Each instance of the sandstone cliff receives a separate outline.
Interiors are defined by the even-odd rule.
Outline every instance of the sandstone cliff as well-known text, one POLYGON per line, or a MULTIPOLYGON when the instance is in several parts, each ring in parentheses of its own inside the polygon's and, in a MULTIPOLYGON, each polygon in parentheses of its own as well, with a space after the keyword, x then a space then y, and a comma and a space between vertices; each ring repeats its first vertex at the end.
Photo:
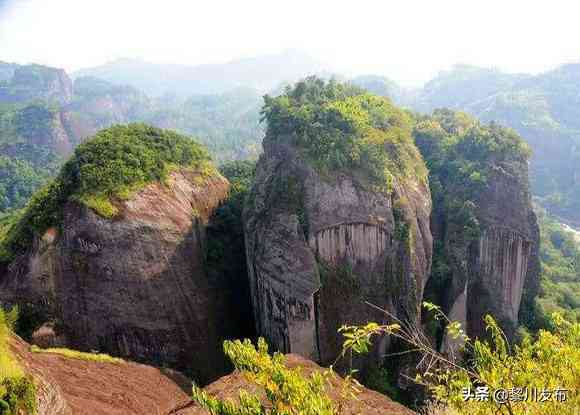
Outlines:
POLYGON ((434 193, 434 211, 432 226, 436 247, 435 269, 437 274, 430 282, 427 292, 429 298, 442 305, 450 318, 461 322, 471 337, 485 336, 484 315, 492 314, 511 338, 518 325, 530 317, 539 281, 539 260, 538 255, 539 231, 535 215, 532 208, 528 177, 527 150, 521 139, 511 131, 494 125, 483 126, 463 115, 443 111, 435 114, 434 119, 419 124, 417 135, 420 148, 431 165, 431 183, 438 188, 434 193), (454 144, 444 150, 440 143, 455 135, 454 144))
POLYGON ((206 227, 215 210, 227 196, 230 184, 213 167, 204 148, 187 137, 139 124, 104 130, 75 150, 74 156, 64 165, 58 177, 44 190, 35 195, 19 220, 11 227, 2 243, 6 262, 0 275, 0 302, 21 304, 22 315, 20 332, 43 344, 57 343, 83 351, 98 350, 114 355, 176 368, 191 374, 198 382, 204 383, 226 372, 227 367, 221 345, 225 338, 246 336, 240 329, 239 312, 233 308, 232 296, 236 295, 226 274, 206 270, 206 227))
POLYGON ((450 264, 451 282, 447 292, 440 293, 445 299, 443 303, 451 320, 460 321, 467 329, 467 333, 472 337, 485 336, 485 324, 483 319, 486 314, 491 314, 502 326, 507 335, 512 339, 520 322, 519 313, 528 313, 533 305, 533 298, 537 292, 539 281, 539 231, 527 188, 527 164, 519 163, 511 168, 505 165, 503 169, 498 169, 490 179, 488 187, 478 196, 476 215, 480 224, 481 232, 480 236, 472 241, 460 236, 462 230, 453 225, 439 224, 446 228, 444 232, 434 234, 435 239, 440 237, 445 247, 444 251, 450 264))
POLYGON ((14 261, 0 283, 0 296, 5 301, 33 305, 34 311, 47 319, 36 324, 49 323, 54 325, 58 342, 80 350, 100 350, 111 354, 188 370, 202 383, 225 371, 221 342, 226 337, 237 333, 230 325, 235 323, 235 317, 227 315, 226 297, 216 281, 209 281, 204 266, 205 225, 214 208, 227 196, 228 182, 220 176, 205 179, 200 173, 181 171, 171 174, 167 185, 152 183, 129 200, 118 203, 121 214, 112 220, 101 217, 88 208, 72 201, 64 205, 64 220, 60 230, 52 228, 36 240, 31 251, 14 261))
MULTIPOLYGON (((273 347, 284 352, 296 353, 326 364, 332 363, 341 351, 342 337, 336 332, 343 324, 361 324, 370 321, 385 322, 387 316, 364 303, 370 302, 393 313, 412 324, 418 320, 423 292, 430 270, 432 247, 429 219, 431 204, 427 182, 417 177, 393 177, 392 188, 386 192, 371 189, 364 171, 343 169, 324 174, 305 153, 297 131, 287 137, 274 134, 272 126, 278 121, 272 119, 264 143, 264 153, 257 165, 255 182, 244 211, 247 256, 253 304, 258 334, 267 338, 273 347)), ((385 339, 376 342, 377 346, 369 361, 379 361, 388 346, 385 339)), ((386 143, 376 151, 389 151, 386 143)))
POLYGON ((266 337, 280 350, 299 354, 328 363, 338 356, 341 344, 337 329, 344 324, 360 324, 369 321, 385 321, 385 316, 364 303, 368 301, 412 321, 417 318, 419 304, 429 270, 432 244, 429 228, 430 203, 428 190, 424 184, 416 183, 398 186, 396 191, 389 196, 364 190, 351 175, 341 174, 330 182, 322 178, 288 146, 267 145, 257 168, 257 177, 245 216, 249 268, 258 333, 266 337), (398 239, 396 227, 409 225, 413 247, 408 246, 406 240, 398 239), (401 198, 409 202, 401 208, 402 214, 395 212, 394 204, 401 198))

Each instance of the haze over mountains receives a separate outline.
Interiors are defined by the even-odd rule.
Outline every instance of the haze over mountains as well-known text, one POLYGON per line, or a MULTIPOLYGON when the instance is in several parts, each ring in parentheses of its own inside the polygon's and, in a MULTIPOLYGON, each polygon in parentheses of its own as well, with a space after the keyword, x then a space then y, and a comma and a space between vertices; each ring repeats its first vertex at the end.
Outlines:
POLYGON ((240 87, 246 87, 253 88, 261 92, 266 92, 277 87, 283 82, 291 83, 309 74, 320 74, 328 69, 324 64, 308 55, 295 50, 287 50, 282 53, 237 60, 222 64, 207 64, 194 66, 182 65, 169 65, 149 63, 139 59, 120 59, 97 67, 84 69, 72 73, 73 78, 92 76, 114 83, 131 85, 152 96, 157 96, 168 94, 186 97, 196 94, 211 94, 222 93, 240 87))
MULTIPOLYGON (((406 88, 379 74, 355 77, 352 82, 374 93, 392 98, 398 104, 413 110, 427 113, 443 107, 467 112, 486 122, 494 121, 515 129, 530 144, 534 154, 531 167, 531 178, 534 194, 542 199, 543 204, 571 225, 580 227, 580 166, 580 121, 579 113, 580 64, 567 64, 545 73, 537 75, 503 73, 498 70, 465 65, 457 65, 443 72, 420 88, 406 88)), ((287 51, 280 54, 235 61, 220 65, 185 66, 152 64, 137 60, 121 60, 104 65, 75 72, 74 78, 89 75, 118 84, 128 84, 152 96, 168 95, 187 97, 197 94, 217 94, 243 87, 254 89, 259 93, 264 93, 307 75, 318 74, 343 78, 312 57, 296 51, 287 51)))

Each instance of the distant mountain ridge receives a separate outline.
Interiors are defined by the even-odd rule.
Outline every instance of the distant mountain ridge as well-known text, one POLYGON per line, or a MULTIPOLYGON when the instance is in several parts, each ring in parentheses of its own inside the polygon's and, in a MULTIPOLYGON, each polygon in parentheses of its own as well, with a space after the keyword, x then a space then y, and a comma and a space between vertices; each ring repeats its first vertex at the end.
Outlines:
MULTIPOLYGON (((254 158, 260 151, 260 143, 263 132, 259 124, 260 95, 281 93, 284 85, 313 74, 328 74, 333 73, 316 59, 298 51, 286 51, 281 53, 232 61, 228 63, 192 66, 152 64, 139 60, 124 59, 100 66, 75 72, 76 83, 73 91, 64 71, 37 65, 22 66, 0 62, 0 105, 35 100, 56 101, 73 112, 71 129, 85 137, 114 123, 141 121, 197 136, 221 159, 254 158)), ((567 64, 539 75, 504 73, 497 69, 458 65, 440 74, 420 88, 405 88, 384 76, 371 74, 352 78, 351 82, 378 95, 388 96, 398 105, 424 113, 443 107, 468 112, 485 122, 494 121, 514 129, 529 143, 534 153, 530 168, 532 191, 550 211, 571 225, 580 228, 580 114, 580 64, 567 64)))
POLYGON ((13 76, 15 70, 18 65, 16 64, 9 63, 0 61, 0 82, 5 82, 10 80, 13 76))
POLYGON ((461 65, 442 73, 425 86, 410 103, 409 107, 422 112, 430 112, 436 108, 444 107, 467 112, 486 122, 494 121, 514 129, 529 143, 533 152, 530 173, 533 192, 550 211, 576 227, 580 227, 580 64, 567 64, 538 75, 506 74, 497 70, 461 65))
POLYGON ((7 64, 0 64, 0 102, 13 104, 18 103, 23 103, 35 100, 41 100, 54 103, 67 104, 72 98, 72 82, 64 70, 35 64, 22 66, 7 64))
POLYGON ((262 92, 266 92, 285 82, 293 82, 308 75, 329 71, 327 66, 306 54, 297 51, 289 50, 280 53, 236 60, 223 64, 181 65, 156 64, 136 59, 120 59, 100 66, 80 70, 73 73, 72 77, 93 76, 117 84, 126 84, 131 85, 152 96, 160 96, 166 94, 173 94, 183 97, 199 94, 211 94, 222 93, 238 87, 248 87, 256 89, 262 92))

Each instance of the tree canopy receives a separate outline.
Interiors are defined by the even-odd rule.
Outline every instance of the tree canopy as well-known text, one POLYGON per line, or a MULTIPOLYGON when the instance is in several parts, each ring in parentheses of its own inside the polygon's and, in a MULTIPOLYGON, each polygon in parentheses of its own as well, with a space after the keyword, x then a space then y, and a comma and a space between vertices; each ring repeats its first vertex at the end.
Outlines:
POLYGON ((189 138, 173 132, 152 127, 142 124, 133 124, 126 126, 115 126, 100 132, 91 139, 77 147, 71 159, 65 163, 57 177, 33 196, 19 220, 7 230, 2 246, 1 254, 5 257, 28 246, 34 234, 60 223, 63 205, 69 200, 75 200, 88 206, 104 217, 113 217, 117 212, 112 200, 126 198, 133 192, 150 182, 164 180, 172 170, 179 167, 198 168, 208 173, 212 173, 209 155, 205 148, 189 138))
POLYGON ((266 142, 287 142, 297 147, 305 158, 319 170, 330 171, 358 169, 363 172, 375 188, 388 192, 394 177, 425 179, 427 174, 422 159, 411 138, 412 125, 411 118, 407 113, 393 105, 389 99, 369 94, 356 87, 331 80, 326 82, 313 76, 297 83, 294 87, 287 87, 284 93, 277 97, 266 96, 261 118, 267 122, 266 142))

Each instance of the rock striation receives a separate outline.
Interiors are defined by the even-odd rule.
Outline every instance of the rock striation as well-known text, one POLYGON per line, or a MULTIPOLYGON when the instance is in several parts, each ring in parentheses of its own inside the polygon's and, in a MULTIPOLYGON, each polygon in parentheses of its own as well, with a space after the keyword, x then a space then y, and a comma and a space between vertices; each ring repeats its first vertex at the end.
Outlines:
POLYGON ((482 230, 481 236, 470 248, 470 258, 468 268, 471 275, 466 285, 467 315, 467 329, 473 336, 484 336, 483 316, 491 313, 500 322, 509 336, 513 336, 520 320, 520 313, 530 312, 531 304, 538 290, 540 269, 539 260, 539 229, 536 217, 532 207, 528 181, 528 166, 524 159, 517 163, 501 164, 488 179, 488 185, 478 200, 478 216, 482 230))
MULTIPOLYGON (((443 306, 443 310, 451 320, 461 322, 471 338, 486 336, 484 316, 490 314, 498 321, 508 336, 512 338, 519 323, 527 324, 533 316, 533 299, 537 293, 539 282, 539 229, 532 206, 528 175, 528 154, 521 138, 512 131, 493 124, 483 125, 464 114, 443 110, 435 111, 433 118, 417 127, 415 133, 418 145, 424 156, 432 166, 430 180, 433 188, 434 210, 431 226, 436 244, 435 266, 436 276, 431 279, 426 291, 427 298, 443 306), (440 143, 451 138, 453 144, 442 147, 440 143), (441 125, 449 131, 444 132, 441 125)), ((451 344, 448 339, 443 339, 442 347, 448 350, 451 344)))
MULTIPOLYGON (((364 303, 369 302, 411 322, 417 322, 422 294, 430 271, 432 244, 429 222, 431 206, 428 185, 421 181, 397 181, 391 194, 367 190, 354 175, 344 172, 325 178, 291 145, 264 140, 264 153, 258 164, 255 182, 244 211, 247 254, 253 304, 258 334, 266 337, 275 348, 287 353, 296 353, 323 363, 331 363, 339 355, 342 341, 337 331, 343 324, 361 324, 370 321, 385 322, 387 316, 364 303)), ((371 360, 377 361, 387 346, 386 341, 380 341, 371 360)))

